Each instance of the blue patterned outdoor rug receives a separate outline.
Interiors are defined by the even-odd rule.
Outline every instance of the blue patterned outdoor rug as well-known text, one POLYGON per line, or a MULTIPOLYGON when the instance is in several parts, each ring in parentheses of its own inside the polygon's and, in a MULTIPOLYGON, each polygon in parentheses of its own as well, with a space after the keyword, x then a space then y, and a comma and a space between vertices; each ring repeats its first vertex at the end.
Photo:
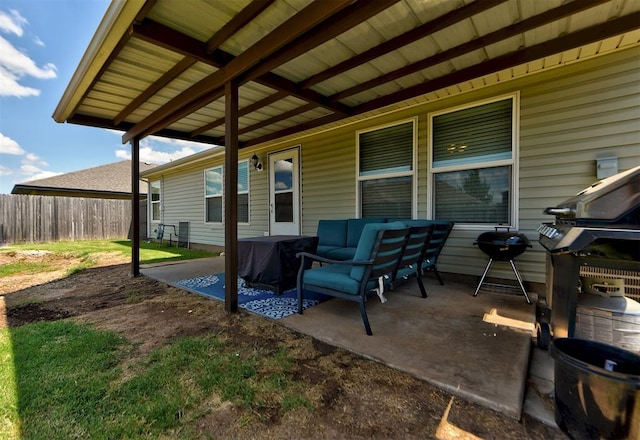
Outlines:
MULTIPOLYGON (((280 319, 297 312, 297 293, 295 288, 286 291, 279 295, 275 295, 272 291, 246 286, 243 278, 238 278, 238 303, 239 307, 272 319, 280 319)), ((224 301, 225 297, 225 275, 221 273, 176 281, 172 284, 178 287, 212 298, 224 301)), ((309 292, 305 292, 303 303, 303 310, 314 306, 330 298, 329 296, 309 292)))

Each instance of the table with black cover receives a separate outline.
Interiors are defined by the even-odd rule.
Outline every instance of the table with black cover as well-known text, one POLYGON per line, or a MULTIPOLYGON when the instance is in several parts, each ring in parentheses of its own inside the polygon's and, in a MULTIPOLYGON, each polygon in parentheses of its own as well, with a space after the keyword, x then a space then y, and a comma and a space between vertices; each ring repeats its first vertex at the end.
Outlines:
POLYGON ((319 238, 315 236, 275 235, 269 236, 238 239, 238 275, 243 278, 249 286, 263 287, 273 290, 276 294, 280 294, 284 291, 295 286, 300 260, 295 253, 302 252, 316 253, 319 238))

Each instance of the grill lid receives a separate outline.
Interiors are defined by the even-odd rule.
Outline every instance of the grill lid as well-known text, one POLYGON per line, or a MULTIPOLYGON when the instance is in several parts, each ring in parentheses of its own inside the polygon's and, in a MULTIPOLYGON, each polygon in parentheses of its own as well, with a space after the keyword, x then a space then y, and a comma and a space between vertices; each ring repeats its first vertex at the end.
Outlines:
POLYGON ((584 226, 588 225, 604 227, 640 227, 640 166, 639 166, 597 182, 553 208, 546 208, 544 214, 555 215, 557 219, 576 221, 578 226, 584 226))
POLYGON ((509 227, 504 231, 499 231, 497 226, 495 231, 490 231, 480 234, 474 244, 477 244, 481 251, 488 255, 491 258, 497 260, 511 260, 525 251, 527 247, 532 247, 526 236, 516 231, 509 231, 509 227))
POLYGON ((578 253, 595 257, 622 260, 640 261, 640 231, 631 229, 573 227, 550 238, 541 234, 539 243, 551 253, 557 254, 568 253, 578 253))

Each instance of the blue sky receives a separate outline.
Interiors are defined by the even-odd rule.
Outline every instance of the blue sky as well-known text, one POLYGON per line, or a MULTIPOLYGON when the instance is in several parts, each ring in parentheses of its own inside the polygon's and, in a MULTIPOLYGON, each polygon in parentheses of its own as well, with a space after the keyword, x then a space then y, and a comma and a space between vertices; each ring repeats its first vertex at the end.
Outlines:
MULTIPOLYGON (((109 4, 108 0, 0 0, 0 194, 9 194, 15 184, 110 163, 130 158, 130 145, 121 143, 121 132, 57 123, 51 117, 109 4)), ((141 161, 160 164, 203 150, 207 145, 150 137, 141 141, 141 161)))

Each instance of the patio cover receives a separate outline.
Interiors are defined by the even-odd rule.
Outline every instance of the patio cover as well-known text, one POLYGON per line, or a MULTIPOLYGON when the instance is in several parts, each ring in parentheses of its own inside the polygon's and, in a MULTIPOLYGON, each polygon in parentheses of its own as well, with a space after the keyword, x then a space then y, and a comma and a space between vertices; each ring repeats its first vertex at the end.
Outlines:
MULTIPOLYGON (((236 187, 238 149, 326 129, 388 111, 434 100, 636 45, 640 39, 640 2, 634 0, 281 0, 113 0, 52 116, 58 121, 123 131, 123 143, 132 142, 132 182, 139 179, 139 141, 148 134, 225 146, 225 188, 236 187)), ((227 288, 225 306, 228 311, 237 311, 237 212, 232 208, 225 211, 225 239, 227 288)), ((132 275, 139 276, 139 235, 136 231, 132 241, 132 275)), ((133 190, 133 222, 139 222, 139 191, 133 190)), ((236 207, 236 191, 224 191, 225 207, 236 207)))

